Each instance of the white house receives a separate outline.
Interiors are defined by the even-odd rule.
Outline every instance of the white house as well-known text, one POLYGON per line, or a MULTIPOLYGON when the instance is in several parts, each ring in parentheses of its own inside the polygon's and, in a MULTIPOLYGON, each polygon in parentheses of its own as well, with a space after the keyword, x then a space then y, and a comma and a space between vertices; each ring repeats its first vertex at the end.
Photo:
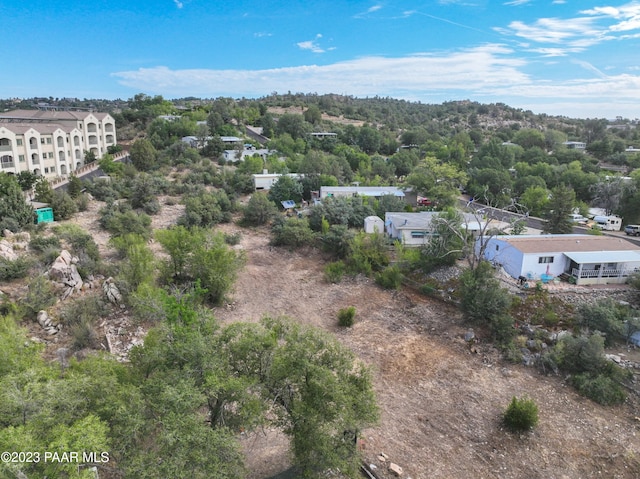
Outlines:
MULTIPOLYGON (((277 173, 269 173, 265 171, 265 172, 261 174, 252 174, 255 190, 270 190, 273 184, 277 182, 282 175, 277 173)), ((295 179, 299 179, 303 176, 295 173, 291 173, 287 175, 295 179)))
MULTIPOLYGON (((425 211, 418 212, 385 212, 385 227, 387 235, 391 238, 399 240, 403 244, 409 246, 421 246, 429 242, 434 230, 432 223, 433 219, 439 216, 441 212, 425 211)), ((487 222, 477 218, 474 214, 468 213, 462 213, 462 227, 471 234, 476 235, 481 231, 487 227, 487 222)), ((509 226, 503 223, 502 226, 509 226)))
POLYGON ((233 150, 224 150, 223 154, 223 158, 227 161, 236 162, 240 161, 244 161, 246 157, 252 157, 255 155, 257 155, 264 160, 271 154, 275 153, 275 150, 263 149, 257 149, 250 145, 249 147, 245 146, 243 150, 231 149, 233 150))
MULTIPOLYGON (((571 234, 567 235, 540 235, 498 236, 482 239, 486 244, 484 258, 500 265, 513 278, 525 277, 534 280, 542 279, 546 280, 563 275, 574 278, 576 285, 625 283, 629 275, 640 268, 640 247, 631 242, 619 237, 571 234)), ((480 238, 476 244, 476 250, 480 252, 480 238)))
POLYGON ((404 198, 405 194, 403 190, 399 188, 391 186, 321 186, 320 191, 320 198, 321 200, 328 197, 349 197, 358 196, 379 198, 386 195, 391 195, 404 198))

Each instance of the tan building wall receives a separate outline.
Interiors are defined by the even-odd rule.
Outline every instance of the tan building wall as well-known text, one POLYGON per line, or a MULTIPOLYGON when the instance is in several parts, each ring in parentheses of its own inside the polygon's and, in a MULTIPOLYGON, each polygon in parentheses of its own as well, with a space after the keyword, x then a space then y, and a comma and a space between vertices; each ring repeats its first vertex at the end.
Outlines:
POLYGON ((16 174, 22 171, 28 171, 50 178, 63 177, 84 165, 84 151, 92 151, 100 159, 107 151, 108 147, 116 145, 117 139, 115 121, 109 114, 85 112, 65 112, 30 110, 18 110, 0 114, 0 171, 16 174))

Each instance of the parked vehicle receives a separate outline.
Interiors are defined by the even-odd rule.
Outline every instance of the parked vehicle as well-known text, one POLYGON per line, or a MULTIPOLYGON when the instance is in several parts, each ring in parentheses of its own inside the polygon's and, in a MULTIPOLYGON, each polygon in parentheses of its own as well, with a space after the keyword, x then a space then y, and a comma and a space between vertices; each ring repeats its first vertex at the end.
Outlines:
POLYGON ((586 225, 588 221, 588 219, 583 216, 579 214, 571 214, 570 217, 571 221, 582 225, 586 225))
POLYGON ((595 229, 596 227, 603 230, 612 231, 620 231, 622 227, 622 218, 615 216, 604 216, 596 215, 593 219, 594 223, 591 227, 595 229))
POLYGON ((625 226, 624 231, 627 235, 640 236, 640 225, 629 225, 625 226))

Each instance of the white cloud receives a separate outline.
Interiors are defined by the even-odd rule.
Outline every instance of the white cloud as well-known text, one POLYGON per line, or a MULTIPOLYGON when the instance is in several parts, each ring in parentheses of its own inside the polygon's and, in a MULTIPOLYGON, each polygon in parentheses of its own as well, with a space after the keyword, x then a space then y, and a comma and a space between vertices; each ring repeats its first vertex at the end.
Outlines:
MULTIPOLYGON (((319 45, 317 41, 322 38, 322 34, 317 34, 314 40, 309 40, 296 43, 298 47, 303 50, 309 50, 315 53, 324 53, 326 50, 319 45)), ((332 50, 333 48, 328 49, 332 50)))
MULTIPOLYGON (((582 51, 591 46, 607 41, 632 38, 639 34, 629 33, 620 36, 619 32, 630 32, 640 30, 640 2, 634 2, 618 7, 606 6, 580 11, 581 16, 573 18, 541 18, 530 24, 519 21, 513 21, 505 28, 498 27, 493 30, 505 35, 514 35, 527 40, 532 43, 549 43, 557 45, 557 54, 564 55, 568 53, 582 51)), ((527 0, 514 0, 508 4, 525 3, 527 0)), ((561 3, 565 0, 557 0, 553 3, 561 3)), ((535 49, 531 51, 540 51, 540 49, 535 49)))
POLYGON ((574 61, 580 67, 573 70, 574 78, 563 80, 535 80, 523 71, 528 64, 525 60, 511 57, 514 52, 503 45, 489 44, 481 47, 441 54, 419 53, 404 57, 392 58, 373 56, 325 65, 306 65, 258 70, 218 70, 206 69, 174 70, 164 66, 112 73, 119 83, 137 92, 143 91, 168 97, 203 96, 259 97, 274 91, 283 91, 348 94, 360 97, 378 95, 432 103, 467 98, 483 102, 502 102, 513 106, 551 114, 561 114, 578 117, 613 117, 621 115, 633 118, 638 116, 636 105, 640 102, 640 75, 630 73, 608 76, 588 62, 574 61), (589 75, 580 75, 579 71, 587 71, 589 75))
POLYGON ((517 69, 524 65, 524 60, 504 57, 512 51, 500 45, 488 45, 447 55, 419 54, 398 58, 368 57, 326 65, 309 65, 261 70, 173 70, 163 66, 113 73, 119 82, 134 89, 161 91, 172 94, 197 94, 206 96, 222 91, 232 95, 260 95, 270 91, 341 92, 360 95, 374 95, 396 91, 423 92, 431 89, 466 90, 471 86, 478 89, 525 83, 529 82, 528 76, 517 69))
POLYGON ((174 2, 176 6, 178 9, 182 9, 184 5, 180 0, 174 0, 174 2))
POLYGON ((378 5, 380 4, 370 7, 367 11, 367 13, 372 13, 379 10, 383 8, 382 5, 378 5))
POLYGON ((526 4, 531 2, 533 0, 514 0, 504 3, 504 5, 509 6, 517 6, 526 4))

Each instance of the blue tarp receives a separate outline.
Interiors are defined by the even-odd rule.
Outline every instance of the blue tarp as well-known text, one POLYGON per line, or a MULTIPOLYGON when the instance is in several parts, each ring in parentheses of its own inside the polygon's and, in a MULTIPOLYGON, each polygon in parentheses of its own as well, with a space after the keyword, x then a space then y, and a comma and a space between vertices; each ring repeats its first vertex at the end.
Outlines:
POLYGON ((286 201, 281 201, 282 206, 286 209, 290 209, 295 207, 296 203, 292 200, 284 200, 286 201))

